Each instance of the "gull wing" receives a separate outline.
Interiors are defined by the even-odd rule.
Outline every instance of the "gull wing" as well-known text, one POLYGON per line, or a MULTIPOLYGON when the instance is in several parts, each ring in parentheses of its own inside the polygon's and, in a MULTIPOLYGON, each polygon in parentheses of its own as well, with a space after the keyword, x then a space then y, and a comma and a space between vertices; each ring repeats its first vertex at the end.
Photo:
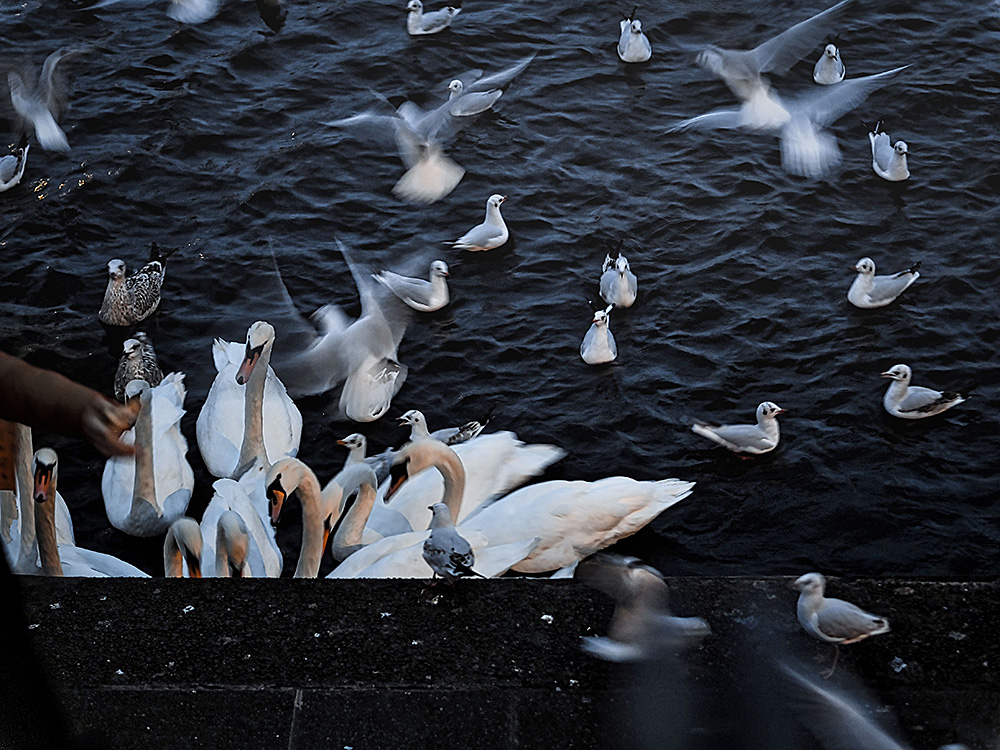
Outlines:
POLYGON ((748 60, 759 73, 768 72, 785 72, 801 59, 814 50, 825 38, 838 15, 851 0, 843 0, 839 3, 799 23, 749 51, 748 60))
POLYGON ((791 103, 791 108, 804 113, 814 123, 821 126, 829 125, 851 110, 860 105, 872 92, 888 84, 894 76, 909 66, 907 65, 877 74, 845 80, 835 86, 791 103))

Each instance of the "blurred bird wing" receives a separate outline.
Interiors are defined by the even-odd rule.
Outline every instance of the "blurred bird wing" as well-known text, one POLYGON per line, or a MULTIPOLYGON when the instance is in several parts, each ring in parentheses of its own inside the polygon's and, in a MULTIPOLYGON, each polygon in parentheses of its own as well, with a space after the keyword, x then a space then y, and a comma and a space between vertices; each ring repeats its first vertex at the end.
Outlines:
POLYGON ((882 73, 856 78, 848 79, 836 85, 802 98, 789 104, 789 109, 805 114, 813 123, 822 126, 829 125, 851 110, 857 107, 874 91, 888 84, 894 76, 909 66, 902 66, 882 73))
POLYGON ((749 54, 752 63, 758 72, 785 72, 797 62, 814 50, 823 40, 828 33, 837 15, 852 0, 842 0, 839 3, 795 25, 751 50, 749 54))

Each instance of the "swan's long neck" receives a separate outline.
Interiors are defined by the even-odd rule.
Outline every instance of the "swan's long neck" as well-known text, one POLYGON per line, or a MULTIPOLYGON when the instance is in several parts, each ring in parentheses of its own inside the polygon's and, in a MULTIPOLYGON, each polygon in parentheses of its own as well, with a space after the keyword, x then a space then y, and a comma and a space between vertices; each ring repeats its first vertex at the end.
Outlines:
POLYGON ((33 497, 33 482, 31 467, 33 452, 31 428, 18 423, 15 430, 15 460, 18 498, 20 518, 20 546, 18 559, 14 567, 16 573, 37 573, 38 547, 35 522, 35 503, 33 497))
POLYGON ((216 541, 216 556, 215 573, 217 577, 249 577, 249 569, 247 563, 247 557, 249 549, 249 538, 246 526, 241 517, 233 511, 225 511, 217 522, 216 541))
POLYGON ((150 508, 157 512, 158 506, 155 488, 153 456, 153 442, 152 393, 150 389, 145 389, 140 396, 140 409, 137 416, 134 428, 136 452, 133 491, 130 515, 136 517, 149 512, 150 508))
POLYGON ((464 493, 465 483, 465 471, 460 459, 455 452, 450 450, 446 452, 442 452, 433 464, 442 475, 444 488, 443 502, 449 509, 453 523, 457 523, 464 493))
POLYGON ((182 517, 173 523, 167 532, 164 543, 164 569, 165 577, 183 577, 183 562, 187 561, 189 577, 194 578, 201 578, 201 559, 202 543, 200 526, 193 520, 187 517, 182 517))
POLYGON ((39 553, 43 574, 50 576, 62 576, 63 572, 57 544, 55 521, 55 500, 56 496, 55 479, 55 473, 48 486, 43 501, 37 503, 35 510, 35 523, 39 553))
POLYGON ((289 482, 289 492, 297 490, 303 508, 302 539, 299 557, 294 577, 303 578, 316 578, 318 574, 327 538, 335 522, 336 509, 331 509, 322 497, 318 480, 312 470, 300 461, 295 461, 294 465, 299 475, 289 482))
POLYGON ((363 483, 360 487, 356 500, 343 519, 334 536, 332 550, 335 559, 342 561, 362 547, 362 540, 363 532, 373 508, 376 497, 376 489, 368 483, 363 483))
POLYGON ((263 437, 263 407, 265 383, 268 371, 272 345, 269 341, 262 349, 260 356, 251 373, 246 386, 244 402, 244 430, 240 453, 234 478, 238 478, 248 469, 258 457, 262 459, 265 470, 269 468, 263 437))

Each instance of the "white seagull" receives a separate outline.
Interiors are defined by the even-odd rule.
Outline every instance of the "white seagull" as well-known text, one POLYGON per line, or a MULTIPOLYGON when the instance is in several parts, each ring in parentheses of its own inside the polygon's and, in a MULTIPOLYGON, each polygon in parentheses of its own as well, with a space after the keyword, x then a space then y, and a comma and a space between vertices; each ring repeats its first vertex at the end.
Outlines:
POLYGON ((399 423, 411 425, 410 441, 428 439, 440 441, 450 446, 458 445, 468 441, 478 436, 489 422, 495 405, 479 420, 472 420, 459 427, 442 428, 430 433, 424 414, 418 410, 409 410, 398 418, 399 423))
POLYGON ((609 315, 614 305, 609 305, 605 310, 595 310, 592 324, 585 335, 580 348, 580 354, 585 363, 593 365, 607 363, 617 359, 617 346, 609 325, 609 315))
POLYGON ((432 34, 437 33, 449 27, 456 16, 462 12, 461 3, 458 7, 446 6, 437 10, 425 13, 421 0, 410 0, 405 8, 408 12, 407 21, 407 31, 411 36, 432 34))
POLYGON ((846 73, 846 68, 841 59, 839 50, 833 43, 827 44, 821 56, 814 65, 813 74, 813 79, 816 84, 829 85, 838 83, 844 80, 846 73))
POLYGON ((618 248, 607 254, 603 264, 600 282, 600 294, 606 303, 618 308, 626 308, 634 304, 637 294, 637 280, 635 274, 630 270, 630 266, 626 257, 620 253, 621 243, 618 248))
POLYGON ((447 305, 449 301, 449 293, 446 279, 449 275, 449 270, 445 261, 435 260, 430 265, 429 280, 409 277, 385 270, 379 274, 373 275, 374 279, 393 292, 396 296, 410 307, 421 312, 433 312, 447 305))
MULTIPOLYGON (((800 592, 797 602, 796 610, 799 623, 808 634, 822 641, 837 645, 854 643, 872 636, 889 632, 889 623, 886 618, 866 612, 852 603, 840 599, 824 597, 826 578, 818 573, 808 573, 793 581, 792 586, 800 592)), ((839 652, 839 647, 828 675, 832 675, 839 652)))
MULTIPOLYGON (((190 24, 200 24, 212 18, 218 13, 219 5, 219 0, 169 0, 166 12, 168 16, 179 23, 190 24)), ((127 5, 147 5, 152 4, 154 0, 102 0, 82 9, 93 10, 123 2, 127 5)))
POLYGON ((695 423, 692 427, 692 431, 717 443, 736 453, 761 454, 771 451, 778 445, 780 434, 777 415, 786 412, 771 401, 761 402, 756 411, 756 425, 727 425, 715 426, 703 423, 695 423))
POLYGON ((7 191, 17 185, 22 178, 29 149, 26 132, 22 134, 18 144, 11 153, 0 158, 0 193, 7 191))
POLYGON ((11 102, 18 115, 33 128, 36 138, 43 149, 68 152, 70 148, 66 135, 57 123, 66 108, 65 88, 60 79, 60 62, 82 51, 81 49, 62 48, 47 56, 44 62, 40 76, 36 84, 31 90, 19 74, 13 71, 8 73, 11 102))
POLYGON ((424 542, 421 554, 433 572, 434 577, 441 576, 449 583, 453 583, 458 577, 469 576, 485 577, 473 570, 476 558, 471 545, 456 529, 448 506, 441 501, 430 506, 433 515, 429 528, 430 534, 424 542))
POLYGON ((893 146, 889 135, 881 130, 882 122, 878 121, 869 135, 872 152, 872 165, 876 174, 886 180, 895 182, 907 180, 910 175, 907 162, 908 146, 904 141, 898 140, 893 146))
POLYGON ((618 56, 626 63, 639 63, 649 61, 652 52, 650 42, 642 30, 641 21, 635 18, 636 6, 625 20, 620 21, 620 37, 617 47, 618 56))
POLYGON ((500 212, 500 205, 507 200, 507 196, 493 194, 487 201, 485 218, 484 222, 472 228, 451 245, 461 250, 482 251, 493 249, 502 245, 507 242, 509 235, 507 227, 500 212))
POLYGON ((909 385, 912 374, 911 368, 904 364, 897 364, 885 372, 881 373, 882 377, 891 378, 892 382, 884 395, 883 406, 890 415, 905 419, 921 419, 939 414, 965 401, 966 397, 958 392, 944 392, 922 387, 913 387, 909 385))
POLYGON ((908 269, 895 274, 880 276, 875 275, 876 268, 873 260, 866 257, 859 260, 857 264, 853 267, 858 273, 848 292, 848 300, 858 308, 876 308, 888 305, 919 278, 920 262, 915 263, 908 269))

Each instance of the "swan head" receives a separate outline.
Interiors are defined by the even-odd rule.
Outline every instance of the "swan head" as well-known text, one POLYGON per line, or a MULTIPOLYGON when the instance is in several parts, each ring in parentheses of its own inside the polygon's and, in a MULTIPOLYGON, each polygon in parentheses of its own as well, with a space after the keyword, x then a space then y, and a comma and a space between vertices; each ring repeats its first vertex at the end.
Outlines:
POLYGON ((756 414, 758 422, 759 423, 766 420, 774 420, 779 414, 787 412, 786 410, 781 408, 773 402, 767 401, 768 402, 763 402, 757 407, 756 414))
POLYGON ((900 381, 907 385, 911 378, 912 372, 910 367, 904 364, 897 364, 885 372, 881 373, 881 377, 890 378, 895 381, 900 381))
POLYGON ((837 47, 833 44, 827 44, 824 51, 825 56, 831 58, 835 59, 838 55, 838 51, 837 47))
POLYGON ((862 274, 870 276, 874 276, 876 269, 874 262, 872 259, 866 257, 861 259, 860 259, 854 267, 854 270, 862 274))
POLYGON ((32 462, 33 481, 34 485, 32 496, 36 502, 41 503, 55 496, 55 490, 58 474, 58 456, 52 448, 42 448, 35 452, 32 462))
POLYGON ((367 447, 367 442, 365 436, 359 433, 354 433, 342 439, 336 441, 338 445, 342 445, 346 447, 350 450, 359 449, 365 451, 367 447))
POLYGON ((119 259, 113 259, 107 263, 109 277, 113 280, 117 281, 124 278, 126 271, 126 266, 125 262, 119 259))
POLYGON ((422 13, 423 7, 421 0, 409 0, 406 7, 407 11, 414 13, 422 13))
POLYGON ((791 587, 803 593, 823 595, 825 589, 826 579, 821 573, 808 573, 800 577, 791 583, 791 587))
POLYGON ((248 329, 245 355, 236 375, 236 382, 240 385, 244 385, 249 381, 251 374, 264 352, 265 348, 269 348, 274 339, 274 328, 266 322, 257 321, 248 329))
POLYGON ((457 454, 445 444, 435 440, 422 440, 409 443, 395 454, 390 471, 390 483, 389 488, 384 497, 384 501, 388 501, 409 478, 422 471, 431 467, 446 466, 450 463, 456 463, 461 468, 461 462, 457 454))
POLYGON ((501 204, 506 201, 507 197, 499 194, 494 194, 490 196, 487 202, 487 209, 491 208, 499 210, 501 204))
POLYGON ((430 267, 430 273, 431 277, 449 277, 449 268, 445 261, 435 260, 430 267))
POLYGON ((448 88, 451 93, 449 98, 455 98, 462 94, 464 89, 464 85, 461 80, 456 79, 449 82, 448 88))

